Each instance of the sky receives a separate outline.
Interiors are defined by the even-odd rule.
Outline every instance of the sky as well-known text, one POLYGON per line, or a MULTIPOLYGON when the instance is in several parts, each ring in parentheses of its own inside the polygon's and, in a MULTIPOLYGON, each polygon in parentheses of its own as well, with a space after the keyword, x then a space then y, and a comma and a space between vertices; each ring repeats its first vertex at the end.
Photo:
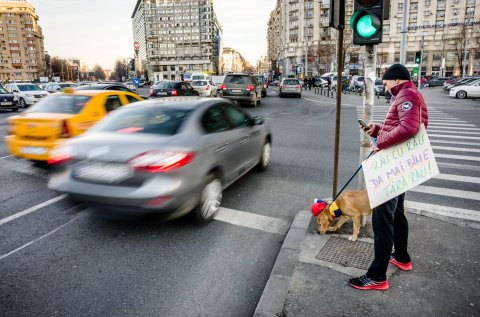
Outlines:
MULTIPOLYGON (((35 8, 39 18, 39 24, 43 30, 45 50, 52 56, 56 56, 64 58, 76 58, 86 61, 90 68, 99 63, 106 69, 112 69, 116 58, 122 58, 133 57, 133 40, 131 16, 137 0, 28 0, 35 8)), ((234 48, 253 64, 262 56, 266 55, 267 45, 267 25, 270 13, 274 9, 276 0, 214 0, 217 17, 223 26, 224 46, 234 48)))

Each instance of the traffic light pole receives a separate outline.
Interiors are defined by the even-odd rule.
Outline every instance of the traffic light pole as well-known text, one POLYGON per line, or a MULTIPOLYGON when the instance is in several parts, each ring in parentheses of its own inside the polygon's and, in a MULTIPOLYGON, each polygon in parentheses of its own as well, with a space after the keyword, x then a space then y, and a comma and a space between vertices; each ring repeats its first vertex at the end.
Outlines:
POLYGON ((336 115, 335 138, 334 165, 333 182, 332 197, 335 197, 337 193, 338 179, 338 171, 339 153, 340 131, 340 122, 341 106, 342 88, 343 56, 344 27, 344 25, 339 25, 338 30, 337 60, 337 75, 336 98, 336 115))
MULTIPOLYGON (((374 85, 376 78, 376 69, 377 47, 376 45, 366 45, 365 48, 364 81, 364 90, 363 103, 362 120, 368 124, 368 123, 373 121, 373 111, 375 96, 374 89, 374 85)), ((368 156, 371 151, 370 138, 366 133, 360 130, 360 153, 359 160, 361 164, 368 156)), ((358 186, 359 190, 366 189, 365 179, 363 173, 358 173, 358 186)), ((371 222, 371 217, 362 216, 362 227, 368 222, 371 222)))

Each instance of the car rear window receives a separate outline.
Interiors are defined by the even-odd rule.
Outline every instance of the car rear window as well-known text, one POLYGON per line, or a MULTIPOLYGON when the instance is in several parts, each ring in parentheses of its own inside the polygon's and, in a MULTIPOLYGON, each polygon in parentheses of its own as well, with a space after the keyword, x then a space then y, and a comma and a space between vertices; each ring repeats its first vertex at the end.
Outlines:
POLYGON ((284 85, 299 85, 299 81, 297 80, 293 80, 289 79, 291 80, 286 80, 284 81, 284 85))
POLYGON ((192 81, 191 85, 194 86, 205 86, 209 83, 206 81, 192 81))
POLYGON ((231 84, 251 84, 251 82, 250 77, 246 76, 235 75, 233 76, 227 76, 225 79, 224 83, 231 84))
POLYGON ((192 80, 198 80, 205 79, 205 76, 203 75, 194 75, 193 77, 192 75, 192 80))
POLYGON ((18 85, 19 90, 22 91, 38 91, 43 90, 37 86, 32 84, 33 85, 18 85))
POLYGON ((138 108, 122 109, 113 113, 104 119, 96 126, 91 130, 94 131, 128 133, 144 133, 166 135, 172 135, 177 134, 182 124, 186 120, 191 110, 168 108, 154 108, 138 108))
POLYGON ((50 95, 40 101, 36 104, 29 108, 28 113, 51 113, 74 114, 78 114, 84 107, 91 97, 90 96, 72 95, 50 95))
POLYGON ((175 88, 175 87, 177 83, 173 82, 163 82, 159 84, 156 87, 156 88, 161 89, 171 89, 175 88))

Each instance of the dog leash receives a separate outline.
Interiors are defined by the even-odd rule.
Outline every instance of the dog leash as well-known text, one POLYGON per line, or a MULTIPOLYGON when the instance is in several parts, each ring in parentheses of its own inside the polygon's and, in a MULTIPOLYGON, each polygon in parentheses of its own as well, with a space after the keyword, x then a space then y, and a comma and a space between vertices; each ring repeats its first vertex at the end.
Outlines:
MULTIPOLYGON (((362 164, 360 164, 360 165, 351 177, 342 188, 335 196, 332 201, 335 202, 338 197, 345 189, 349 184, 362 168, 362 164)), ((371 151, 369 155, 368 155, 366 159, 367 159, 374 154, 374 151, 371 151)))

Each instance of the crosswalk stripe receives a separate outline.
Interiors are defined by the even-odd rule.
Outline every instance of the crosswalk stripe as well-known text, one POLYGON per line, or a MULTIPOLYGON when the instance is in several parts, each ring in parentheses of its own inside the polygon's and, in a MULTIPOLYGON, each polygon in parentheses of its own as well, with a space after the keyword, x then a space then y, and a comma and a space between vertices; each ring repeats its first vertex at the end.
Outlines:
POLYGON ((445 133, 458 134, 475 135, 480 135, 480 132, 461 131, 453 131, 449 130, 447 131, 443 130, 439 130, 429 129, 428 132, 439 133, 445 133))
POLYGON ((462 127, 452 127, 450 126, 446 127, 442 125, 434 124, 429 124, 428 127, 429 129, 434 128, 446 128, 450 130, 454 130, 471 131, 480 131, 480 128, 476 128, 462 127))
POLYGON ((437 163, 437 164, 442 171, 442 168, 456 169, 461 170, 465 170, 480 171, 480 166, 474 165, 458 164, 454 163, 438 162, 437 163))
POLYGON ((436 158, 440 158, 455 159, 459 160, 476 161, 480 161, 480 157, 468 156, 458 155, 444 154, 440 153, 436 153, 434 154, 436 158))
POLYGON ((480 200, 480 195, 476 192, 451 189, 442 187, 438 187, 419 185, 410 190, 410 191, 422 193, 427 194, 440 195, 448 197, 454 197, 458 198, 476 200, 480 200))
POLYGON ((434 126, 436 125, 445 126, 464 127, 476 127, 476 125, 472 124, 466 124, 448 123, 432 123, 430 121, 428 125, 429 127, 433 125, 434 126))
POLYGON ((461 120, 457 120, 441 119, 435 119, 433 120, 429 119, 428 122, 431 123, 437 122, 438 123, 467 123, 466 121, 461 120))
POLYGON ((467 152, 480 153, 480 149, 464 148, 451 147, 443 146, 432 146, 432 148, 438 150, 455 151, 462 151, 467 152))
POLYGON ((428 134, 430 138, 448 138, 461 139, 465 139, 478 140, 479 138, 480 137, 466 136, 457 136, 441 134, 430 134, 430 133, 428 134))
POLYGON ((423 210, 424 211, 443 216, 457 218, 467 220, 480 221, 480 212, 475 210, 470 210, 462 208, 457 208, 449 206, 445 206, 429 204, 406 200, 405 205, 408 211, 421 214, 423 210))
POLYGON ((463 176, 459 175, 447 174, 442 173, 433 178, 437 179, 453 181, 460 182, 472 183, 476 184, 480 184, 480 178, 478 177, 463 176))
POLYGON ((474 145, 480 146, 480 142, 467 142, 452 140, 446 140, 430 139, 430 141, 432 144, 435 143, 450 144, 461 145, 474 145))

